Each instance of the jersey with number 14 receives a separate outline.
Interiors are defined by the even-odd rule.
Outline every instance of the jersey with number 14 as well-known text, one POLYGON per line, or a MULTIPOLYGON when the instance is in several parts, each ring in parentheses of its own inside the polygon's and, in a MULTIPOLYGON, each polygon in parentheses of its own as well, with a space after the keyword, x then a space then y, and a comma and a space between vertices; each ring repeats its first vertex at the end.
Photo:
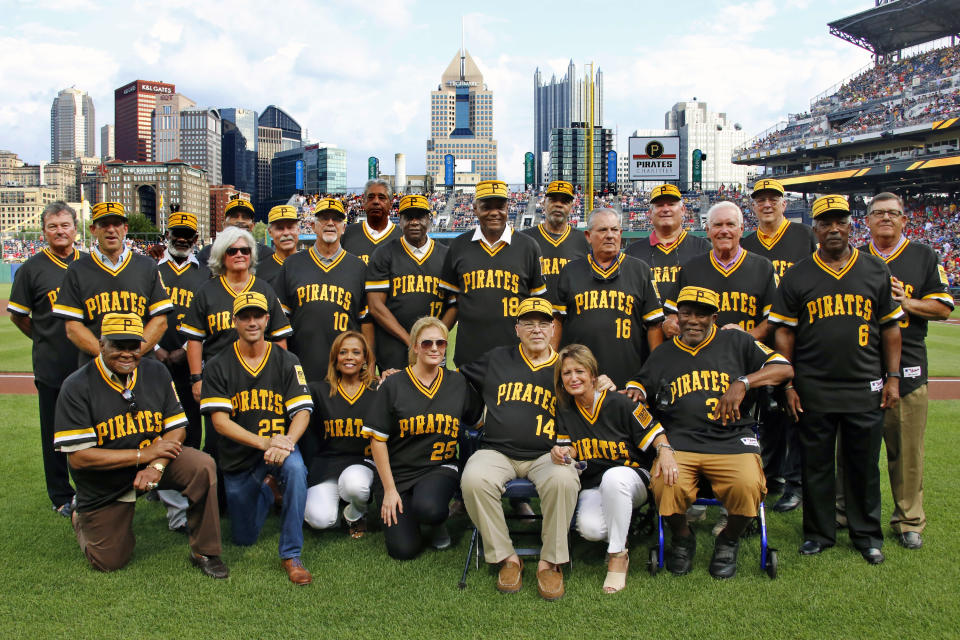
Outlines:
MULTIPOLYGON (((313 401, 302 369, 295 355, 270 343, 266 344, 266 352, 258 366, 253 368, 243 359, 236 341, 230 348, 224 350, 206 364, 202 387, 201 414, 230 413, 230 419, 248 431, 264 438, 287 434, 291 418, 300 411, 313 409, 313 401)), ((218 466, 225 472, 237 472, 250 468, 263 458, 263 452, 225 437, 220 437, 218 466)))

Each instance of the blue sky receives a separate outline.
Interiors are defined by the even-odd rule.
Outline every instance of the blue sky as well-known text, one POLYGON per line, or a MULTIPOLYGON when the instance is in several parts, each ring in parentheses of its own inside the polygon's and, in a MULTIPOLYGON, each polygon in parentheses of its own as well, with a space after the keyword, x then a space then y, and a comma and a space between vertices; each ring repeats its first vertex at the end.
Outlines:
POLYGON ((0 0, 0 79, 5 90, 0 98, 0 145, 32 163, 49 160, 49 109, 57 91, 73 85, 90 93, 95 103, 99 145, 99 126, 113 122, 113 89, 134 79, 167 81, 202 106, 262 109, 272 103, 284 108, 308 130, 311 140, 333 142, 348 151, 348 185, 363 185, 368 155, 379 156, 383 172, 393 171, 393 153, 406 153, 408 174, 423 173, 429 122, 429 94, 459 47, 461 15, 466 19, 466 44, 494 95, 494 132, 499 144, 499 176, 511 183, 523 181, 523 153, 533 148, 533 69, 563 74, 570 58, 580 67, 591 60, 605 72, 605 126, 618 127, 621 149, 634 128, 663 128, 663 115, 675 102, 696 97, 740 123, 751 137, 789 113, 806 110, 810 98, 871 63, 869 53, 828 34, 827 22, 872 7, 872 0, 711 2, 705 1, 658 2, 550 3, 499 2, 477 3, 389 0, 361 3, 348 0, 327 1, 185 0, 102 2, 98 0, 0 0))

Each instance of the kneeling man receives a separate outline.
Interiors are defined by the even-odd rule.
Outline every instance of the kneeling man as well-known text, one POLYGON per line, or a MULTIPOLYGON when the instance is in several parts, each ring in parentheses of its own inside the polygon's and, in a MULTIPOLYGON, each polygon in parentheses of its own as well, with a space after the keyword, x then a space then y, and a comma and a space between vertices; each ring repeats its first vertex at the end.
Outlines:
POLYGON ((57 401, 54 445, 66 455, 76 487, 76 507, 72 517, 77 539, 91 566, 104 572, 122 568, 130 561, 135 543, 132 525, 137 494, 158 488, 177 490, 188 499, 187 518, 192 563, 210 578, 228 578, 228 569, 219 558, 221 551, 219 512, 217 497, 215 463, 209 455, 183 445, 187 420, 166 367, 154 359, 140 359, 144 325, 137 314, 108 313, 104 317, 99 341, 100 355, 67 377, 57 401))

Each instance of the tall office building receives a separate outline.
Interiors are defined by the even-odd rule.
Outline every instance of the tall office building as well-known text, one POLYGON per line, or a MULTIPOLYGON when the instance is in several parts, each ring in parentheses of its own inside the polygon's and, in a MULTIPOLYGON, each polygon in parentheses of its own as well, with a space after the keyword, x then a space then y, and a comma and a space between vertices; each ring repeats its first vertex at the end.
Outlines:
POLYGON ((259 125, 280 129, 281 137, 281 150, 285 151, 302 146, 305 141, 302 132, 302 128, 295 119, 282 109, 273 105, 269 105, 260 116, 258 120, 259 125))
POLYGON ((102 126, 100 130, 101 134, 101 139, 100 144, 101 152, 100 156, 103 161, 110 160, 115 158, 115 126, 107 124, 102 126))
POLYGON ((155 108, 152 117, 152 156, 151 161, 158 162, 166 162, 176 159, 181 159, 181 112, 197 104, 193 101, 180 93, 157 95, 155 108))
MULTIPOLYGON (((570 60, 566 74, 559 81, 554 74, 548 82, 544 82, 540 69, 536 69, 534 75, 534 147, 535 179, 540 180, 549 173, 549 149, 552 131, 557 128, 567 129, 573 127, 575 123, 584 123, 589 121, 589 101, 585 99, 587 90, 586 83, 587 78, 578 77, 575 64, 570 60)), ((598 69, 595 74, 593 90, 594 112, 594 126, 603 127, 603 73, 598 69)))
POLYGON ((137 80, 115 90, 115 157, 119 160, 130 160, 148 163, 152 158, 152 118, 156 103, 156 98, 161 95, 170 95, 176 92, 174 85, 153 81, 137 80))
POLYGON ((221 184, 222 172, 222 121, 218 110, 201 107, 191 107, 180 112, 181 132, 180 158, 189 164, 203 169, 210 184, 221 184))
POLYGON ((257 195, 260 209, 272 199, 272 161, 276 154, 283 150, 283 141, 282 132, 280 128, 259 124, 258 129, 258 147, 256 163, 256 173, 257 195))
POLYGON ((455 185, 464 186, 483 180, 497 179, 497 143, 493 136, 493 94, 484 83, 482 74, 467 51, 461 47, 442 75, 440 85, 431 94, 431 110, 430 137, 426 143, 426 173, 431 176, 435 185, 444 185, 444 157, 450 153, 455 159, 455 185))
POLYGON ((329 143, 314 143, 305 146, 277 153, 272 161, 272 197, 263 206, 274 206, 287 203, 292 195, 299 192, 307 194, 345 194, 347 189, 346 178, 347 151, 329 143), (304 164, 304 184, 302 189, 298 189, 296 183, 296 163, 302 160, 304 164))
POLYGON ((706 102, 692 100, 676 103, 665 115, 665 129, 678 131, 680 142, 680 171, 679 188, 683 190, 692 188, 693 151, 698 148, 707 156, 702 165, 702 187, 706 190, 717 190, 722 184, 728 188, 745 185, 747 181, 747 167, 733 164, 731 160, 733 149, 742 146, 746 141, 746 135, 739 123, 730 123, 726 113, 714 113, 709 111, 706 102))
MULTIPOLYGON (((255 203, 259 201, 257 190, 257 154, 259 141, 258 130, 258 114, 255 110, 240 108, 220 108, 222 132, 222 183, 234 185, 240 191, 250 194, 255 203)), ((258 207, 258 219, 265 218, 267 212, 260 212, 258 207)))
POLYGON ((51 110, 51 162, 68 162, 78 157, 95 156, 95 111, 93 101, 86 92, 72 87, 61 91, 53 100, 51 110))
POLYGON ((182 161, 155 163, 112 161, 105 164, 107 173, 104 179, 103 195, 105 200, 122 203, 127 211, 143 213, 161 230, 166 229, 166 219, 169 212, 169 204, 178 203, 182 210, 197 214, 201 241, 208 239, 210 202, 210 187, 204 171, 182 161))
MULTIPOLYGON (((550 181, 559 180, 570 182, 578 189, 587 189, 588 157, 585 151, 588 145, 588 127, 583 123, 574 123, 573 127, 554 128, 551 133, 548 149, 550 158, 548 175, 550 181)), ((602 192, 609 187, 607 171, 607 153, 614 148, 614 137, 613 130, 595 126, 593 134, 593 154, 594 192, 602 192)))

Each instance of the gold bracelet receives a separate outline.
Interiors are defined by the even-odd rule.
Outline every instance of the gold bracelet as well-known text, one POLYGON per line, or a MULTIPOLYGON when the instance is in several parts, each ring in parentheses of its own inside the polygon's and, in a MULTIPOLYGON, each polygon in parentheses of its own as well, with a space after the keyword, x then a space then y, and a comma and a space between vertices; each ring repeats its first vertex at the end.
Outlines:
POLYGON ((787 385, 783 388, 785 388, 785 390, 790 390, 794 389, 794 386, 792 385, 787 385))
POLYGON ((136 467, 139 467, 141 458, 141 450, 138 446, 137 450, 137 454, 136 467))

